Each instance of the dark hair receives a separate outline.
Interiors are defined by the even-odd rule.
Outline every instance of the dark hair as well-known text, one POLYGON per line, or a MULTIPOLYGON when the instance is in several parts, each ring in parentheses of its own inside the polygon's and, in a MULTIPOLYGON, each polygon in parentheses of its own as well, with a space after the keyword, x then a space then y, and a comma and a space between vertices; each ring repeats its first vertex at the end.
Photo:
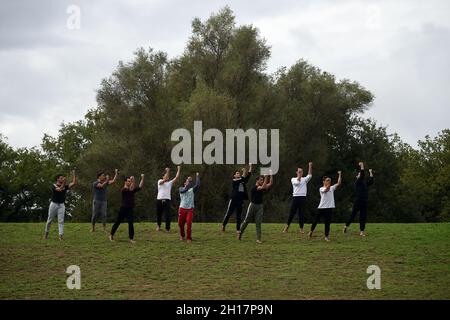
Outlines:
POLYGON ((97 178, 99 178, 102 174, 106 173, 103 171, 99 171, 97 174, 97 178))
POLYGON ((55 178, 55 180, 57 180, 61 177, 65 177, 65 175, 63 174, 57 174, 55 178))
POLYGON ((329 179, 331 178, 327 176, 323 176, 323 181, 322 179, 323 182, 328 179, 329 179))
POLYGON ((124 179, 124 181, 126 181, 131 177, 129 176, 125 176, 124 179))
POLYGON ((255 178, 255 182, 256 182, 262 178, 264 178, 264 176, 260 175, 255 178))

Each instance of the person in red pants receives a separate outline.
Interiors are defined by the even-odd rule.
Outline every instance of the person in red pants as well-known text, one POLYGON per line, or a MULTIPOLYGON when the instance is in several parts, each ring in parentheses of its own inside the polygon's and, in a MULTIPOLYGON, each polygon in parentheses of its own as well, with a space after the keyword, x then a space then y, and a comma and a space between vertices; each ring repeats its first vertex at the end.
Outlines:
POLYGON ((196 174, 196 182, 194 186, 192 177, 188 177, 184 182, 184 186, 179 189, 181 201, 180 202, 178 222, 180 230, 180 240, 187 240, 187 242, 192 242, 192 224, 194 209, 194 197, 196 193, 200 186, 200 179, 198 171, 196 174), (185 224, 187 224, 187 238, 185 232, 185 224))

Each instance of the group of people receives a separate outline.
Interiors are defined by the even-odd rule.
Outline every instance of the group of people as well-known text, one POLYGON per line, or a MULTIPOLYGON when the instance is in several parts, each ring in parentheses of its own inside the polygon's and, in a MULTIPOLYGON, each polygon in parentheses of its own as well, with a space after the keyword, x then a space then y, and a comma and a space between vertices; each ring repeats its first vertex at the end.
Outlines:
MULTIPOLYGON (((252 173, 252 163, 247 168, 233 172, 231 195, 220 230, 224 232, 231 216, 236 213, 236 225, 237 239, 241 240, 245 230, 250 222, 254 219, 256 226, 256 242, 261 244, 261 227, 263 216, 263 195, 273 187, 273 178, 272 174, 256 177, 255 182, 250 191, 250 199, 248 198, 247 185, 252 173), (242 211, 246 200, 250 200, 244 220, 241 224, 242 211)), ((200 186, 200 174, 196 172, 195 183, 191 176, 187 177, 179 189, 180 202, 178 210, 178 221, 180 240, 192 241, 192 224, 194 212, 194 197, 200 186)), ((118 215, 109 235, 109 240, 114 241, 114 236, 121 223, 126 219, 128 223, 129 239, 134 244, 134 220, 133 209, 135 205, 135 193, 141 190, 144 185, 144 174, 142 174, 138 186, 134 176, 125 177, 123 186, 121 190, 122 200, 118 215)), ((308 165, 308 174, 304 177, 302 168, 297 168, 296 175, 291 180, 293 190, 292 199, 287 222, 283 230, 284 234, 288 231, 294 217, 298 214, 300 232, 304 234, 305 212, 307 200, 307 186, 312 177, 313 164, 311 161, 308 165)), ((360 161, 355 183, 355 199, 351 214, 342 232, 347 233, 348 228, 359 212, 360 235, 365 237, 365 226, 367 217, 368 187, 374 183, 373 171, 369 168, 369 177, 366 178, 364 163, 360 161)), ((66 184, 66 177, 61 174, 57 175, 56 180, 52 187, 52 195, 48 213, 48 218, 45 228, 45 240, 48 237, 52 220, 57 217, 60 241, 63 239, 66 194, 76 183, 76 176, 73 170, 72 175, 72 182, 66 184)), ((333 184, 331 178, 325 175, 322 180, 323 186, 319 189, 320 195, 320 201, 308 237, 311 238, 318 223, 323 217, 325 226, 325 241, 330 241, 329 235, 333 211, 335 207, 334 192, 342 183, 342 172, 338 171, 337 183, 333 184)), ((166 167, 157 183, 158 190, 156 200, 157 226, 156 230, 161 231, 162 219, 164 214, 165 231, 170 233, 171 225, 171 193, 172 187, 180 177, 180 166, 178 166, 175 177, 170 180, 170 169, 166 167)), ((97 180, 92 183, 93 195, 92 216, 91 221, 92 227, 91 232, 95 231, 96 222, 100 216, 103 226, 106 231, 107 205, 107 188, 117 181, 119 172, 116 168, 113 180, 102 171, 97 174, 97 180)))

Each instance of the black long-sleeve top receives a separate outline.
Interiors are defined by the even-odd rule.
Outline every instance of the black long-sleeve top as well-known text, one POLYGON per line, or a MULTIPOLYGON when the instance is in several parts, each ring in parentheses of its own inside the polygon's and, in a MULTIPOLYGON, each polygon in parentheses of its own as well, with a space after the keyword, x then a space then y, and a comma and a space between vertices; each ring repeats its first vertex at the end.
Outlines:
POLYGON ((365 178, 365 171, 364 169, 360 169, 360 174, 355 183, 355 201, 363 201, 367 202, 368 200, 368 187, 372 185, 374 182, 374 178, 369 176, 367 180, 365 178))
POLYGON ((232 190, 230 198, 235 201, 239 201, 248 200, 248 196, 246 187, 246 183, 248 182, 252 172, 248 172, 245 177, 242 177, 238 179, 233 179, 232 184, 232 190))

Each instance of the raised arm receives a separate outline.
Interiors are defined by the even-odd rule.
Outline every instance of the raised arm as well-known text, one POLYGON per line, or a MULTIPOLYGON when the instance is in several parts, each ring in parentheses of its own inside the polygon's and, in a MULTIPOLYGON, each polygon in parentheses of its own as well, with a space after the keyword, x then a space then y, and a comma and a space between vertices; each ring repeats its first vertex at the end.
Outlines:
POLYGON ((166 166, 164 173, 163 178, 158 181, 159 185, 161 185, 165 183, 169 179, 170 169, 167 167, 166 166))
POLYGON ((244 170, 243 180, 245 184, 246 183, 249 181, 251 175, 252 169, 252 165, 253 164, 249 163, 249 166, 248 173, 244 167, 243 171, 244 170))
POLYGON ((273 183, 273 177, 271 169, 270 171, 269 182, 266 184, 265 189, 268 190, 272 187, 273 183))
POLYGON ((108 180, 108 183, 109 185, 115 183, 117 179, 118 175, 118 169, 115 169, 115 174, 112 180, 108 180))
POLYGON ((141 179, 139 184, 139 188, 143 188, 144 184, 144 175, 142 172, 141 177, 141 179))
POLYGON ((200 184, 200 179, 199 172, 197 172, 196 175, 196 182, 193 188, 193 191, 196 192, 197 192, 198 188, 199 190, 200 184))
POLYGON ((272 171, 270 170, 269 169, 270 175, 265 175, 263 185, 262 185, 256 188, 259 190, 268 190, 272 185, 272 171))
POLYGON ((340 171, 338 171, 338 180, 336 184, 335 183, 335 188, 337 188, 341 185, 342 179, 342 172, 340 171))
POLYGON ((267 175, 265 176, 264 177, 264 181, 262 185, 257 187, 257 190, 265 190, 266 188, 266 186, 268 182, 269 177, 267 175))
POLYGON ((76 183, 76 179, 77 181, 75 171, 74 169, 72 172, 72 182, 69 184, 69 188, 72 188, 76 183))
POLYGON ((177 181, 180 175, 181 167, 179 166, 177 166, 177 172, 175 178, 171 181, 174 183, 177 181))
POLYGON ((133 191, 135 187, 135 177, 133 176, 130 177, 131 184, 129 188, 130 191, 133 191))
POLYGON ((313 166, 313 162, 309 162, 308 165, 308 175, 311 176, 312 176, 313 166))
POLYGON ((364 179, 365 176, 364 163, 362 162, 359 163, 360 170, 360 174, 358 179, 360 180, 364 179))
POLYGON ((369 169, 369 177, 367 182, 367 186, 369 186, 373 184, 374 182, 373 172, 372 169, 369 169))

